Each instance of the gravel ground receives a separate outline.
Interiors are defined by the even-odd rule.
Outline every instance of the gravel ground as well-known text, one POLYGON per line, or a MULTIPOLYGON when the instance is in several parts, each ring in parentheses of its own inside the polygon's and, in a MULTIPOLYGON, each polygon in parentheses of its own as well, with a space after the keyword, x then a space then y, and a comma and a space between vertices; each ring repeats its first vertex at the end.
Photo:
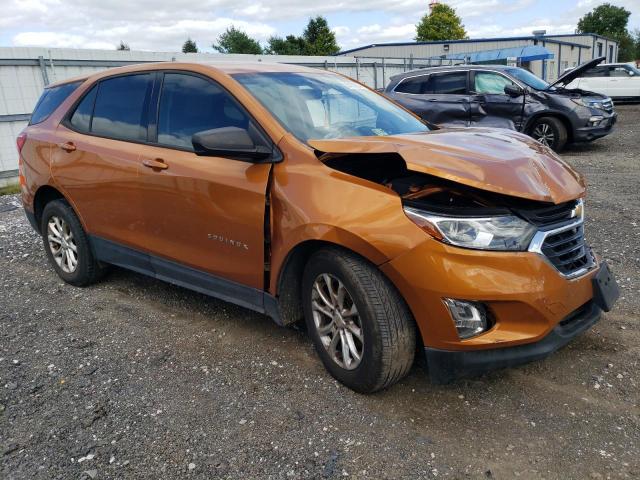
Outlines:
POLYGON ((620 122, 613 135, 589 145, 573 147, 563 156, 588 177, 587 232, 593 246, 608 260, 624 291, 618 305, 596 327, 547 360, 447 386, 431 386, 418 365, 404 381, 389 390, 372 396, 358 395, 336 383, 324 370, 304 332, 280 328, 261 315, 117 268, 102 283, 82 290, 62 283, 48 265, 39 239, 27 224, 16 196, 0 197, 0 473, 2 479, 99 478, 407 478, 640 478, 639 366, 640 254, 640 170, 638 148, 640 106, 619 106, 620 122))

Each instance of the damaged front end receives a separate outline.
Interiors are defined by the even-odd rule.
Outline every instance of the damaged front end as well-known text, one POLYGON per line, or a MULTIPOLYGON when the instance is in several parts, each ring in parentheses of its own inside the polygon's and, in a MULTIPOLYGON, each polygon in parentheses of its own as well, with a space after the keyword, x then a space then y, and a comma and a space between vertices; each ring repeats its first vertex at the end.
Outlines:
POLYGON ((497 251, 534 251, 546 257, 563 276, 572 276, 587 271, 595 265, 595 259, 585 242, 582 228, 583 216, 582 200, 576 198, 558 203, 528 199, 481 189, 408 168, 407 163, 398 153, 361 153, 327 154, 319 153, 320 160, 330 168, 379 184, 395 192, 401 199, 404 212, 407 217, 433 238, 450 245, 470 249, 497 251), (543 242, 539 245, 540 232, 545 232, 543 242))

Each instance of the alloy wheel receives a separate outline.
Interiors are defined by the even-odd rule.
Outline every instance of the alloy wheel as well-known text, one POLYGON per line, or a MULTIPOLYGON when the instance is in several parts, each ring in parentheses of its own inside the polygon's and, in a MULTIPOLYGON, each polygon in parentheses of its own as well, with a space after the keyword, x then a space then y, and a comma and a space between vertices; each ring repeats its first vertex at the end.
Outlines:
POLYGON ((312 306, 313 318, 316 330, 325 349, 333 361, 341 367, 348 370, 352 370, 358 367, 362 360, 364 349, 364 338, 361 319, 351 296, 341 281, 331 274, 321 274, 316 279, 313 285, 312 298, 312 306))
POLYGON ((555 134, 552 128, 549 124, 545 123, 541 123, 536 126, 533 132, 533 138, 544 145, 550 147, 554 144, 555 140, 555 134))
POLYGON ((57 265, 66 273, 72 273, 76 270, 78 263, 78 249, 72 232, 69 225, 64 219, 57 216, 51 216, 47 225, 47 237, 50 250, 57 265))

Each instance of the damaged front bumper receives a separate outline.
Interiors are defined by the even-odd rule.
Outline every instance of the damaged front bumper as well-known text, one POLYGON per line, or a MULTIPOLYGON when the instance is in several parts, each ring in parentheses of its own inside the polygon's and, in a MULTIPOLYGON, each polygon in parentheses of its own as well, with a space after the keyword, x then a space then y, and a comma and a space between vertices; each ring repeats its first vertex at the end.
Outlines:
POLYGON ((613 113, 608 115, 603 115, 603 119, 595 126, 587 126, 580 128, 576 128, 573 134, 573 138, 574 142, 589 142, 603 137, 611 133, 613 127, 617 121, 617 113, 613 113))
POLYGON ((594 301, 590 301, 559 322, 542 340, 532 343, 506 348, 502 348, 473 351, 450 351, 433 348, 425 347, 425 352, 430 380, 435 384, 447 384, 459 378, 475 376, 493 370, 516 366, 544 358, 567 344, 574 338, 590 328, 600 319, 602 310, 598 307, 594 301))
POLYGON ((433 240, 425 243, 412 251, 381 266, 382 270, 397 286, 409 305, 419 326, 426 354, 430 377, 434 383, 448 383, 460 377, 477 375, 492 370, 518 365, 542 358, 557 350, 596 323, 602 312, 610 310, 618 295, 617 284, 605 263, 595 263, 592 269, 578 277, 570 278, 560 273, 543 255, 532 252, 480 252, 452 247, 433 240), (482 303, 491 315, 492 325, 488 330, 474 337, 463 339, 459 337, 450 314, 443 301, 444 297, 482 303))

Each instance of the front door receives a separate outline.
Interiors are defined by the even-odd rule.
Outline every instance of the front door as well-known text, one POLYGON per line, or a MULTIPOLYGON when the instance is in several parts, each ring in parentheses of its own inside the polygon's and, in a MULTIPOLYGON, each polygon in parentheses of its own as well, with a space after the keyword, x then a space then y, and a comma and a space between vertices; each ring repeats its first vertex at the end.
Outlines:
POLYGON ((191 138, 194 133, 222 127, 235 127, 248 128, 253 121, 241 105, 223 88, 211 79, 190 73, 161 72, 162 88, 157 102, 157 112, 151 112, 150 128, 151 144, 142 147, 140 171, 141 205, 144 220, 145 250, 150 254, 248 286, 262 290, 264 278, 264 225, 266 194, 271 165, 250 163, 222 157, 198 156, 193 151, 191 138))
POLYGON ((496 72, 486 71, 473 71, 471 79, 472 88, 470 105, 471 125, 476 126, 506 128, 519 131, 522 129, 522 116, 524 96, 512 97, 503 92, 506 85, 516 85, 506 76, 496 72))

